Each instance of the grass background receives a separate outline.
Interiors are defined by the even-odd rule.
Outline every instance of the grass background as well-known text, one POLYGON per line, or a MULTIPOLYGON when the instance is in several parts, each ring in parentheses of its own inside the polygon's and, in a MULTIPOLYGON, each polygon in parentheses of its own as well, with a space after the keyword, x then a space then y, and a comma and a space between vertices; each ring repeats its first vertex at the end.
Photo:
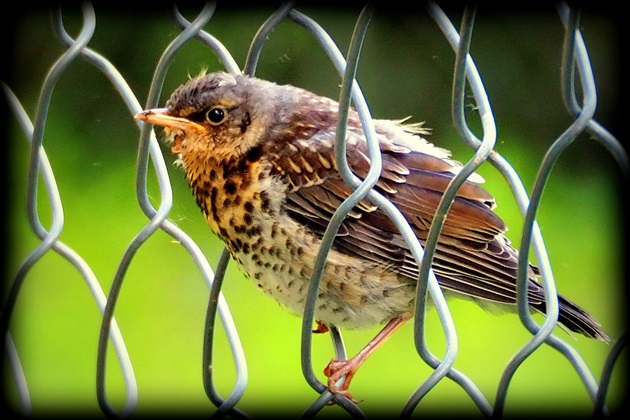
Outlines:
MULTIPOLYGON (((138 207, 135 192, 135 164, 138 134, 134 120, 104 76, 88 64, 78 59, 65 71, 53 95, 43 141, 63 199, 65 222, 60 239, 86 259, 107 293, 126 246, 148 221, 138 207)), ((201 379, 202 334, 208 290, 190 256, 166 234, 158 230, 132 259, 115 312, 131 357, 139 388, 138 414, 211 413, 214 408, 204 395, 201 379)), ((620 171, 601 145, 583 134, 560 158, 546 187, 538 217, 551 260, 559 292, 592 312, 615 339, 625 328, 624 248, 626 237, 622 220, 620 171)), ((471 51, 486 86, 499 128, 496 149, 514 165, 528 190, 550 143, 572 122, 561 102, 560 69, 563 31, 553 7, 523 11, 479 9, 471 51)), ((58 413, 99 413, 95 392, 95 367, 100 315, 79 274, 64 259, 49 251, 28 273, 10 328, 26 373, 35 415, 58 413)), ((400 118, 408 115, 434 129, 430 140, 453 151, 454 158, 465 162, 473 153, 457 136, 450 119, 450 94, 454 53, 422 7, 397 13, 380 8, 368 31, 357 77, 375 118, 400 118)), ((252 414, 279 412, 299 416, 318 395, 303 380, 299 364, 301 321, 261 293, 231 263, 223 289, 240 335, 248 362, 249 385, 239 407, 252 414)), ((158 57, 179 31, 169 17, 169 7, 159 3, 149 10, 123 11, 96 4, 97 27, 89 46, 113 62, 143 103, 158 57)), ((456 367, 469 376, 493 403, 500 376, 508 361, 530 338, 515 314, 484 311, 468 301, 449 300, 460 342, 456 367)), ((592 405, 575 372, 560 354, 544 346, 525 361, 511 382, 505 414, 536 413, 589 414, 592 405)), ((399 413, 408 397, 432 372, 415 353, 410 322, 378 351, 358 373, 351 389, 365 413, 399 413)), ((257 71, 259 77, 300 86, 336 99, 340 79, 322 51, 306 31, 288 20, 273 32, 264 48, 257 71)), ((42 8, 18 13, 11 26, 11 58, 4 66, 3 77, 33 118, 44 75, 63 50, 51 30, 49 10, 42 8)), ((597 119, 623 140, 617 107, 620 100, 619 28, 609 11, 585 9, 581 25, 593 66, 598 92, 597 119)), ((24 259, 39 243, 29 228, 24 207, 29 147, 13 118, 7 118, 7 189, 5 291, 24 259)), ((220 3, 206 30, 223 42, 242 66, 252 36, 273 9, 269 7, 240 9, 220 3)), ((199 244, 213 266, 222 246, 208 229, 166 147, 175 203, 169 217, 199 244)), ((170 67, 161 103, 190 74, 221 69, 218 59, 194 39, 181 49, 170 67)), ((425 397, 414 413, 479 413, 462 389, 445 379, 425 397)), ((346 52, 359 7, 329 9, 307 5, 300 9, 322 25, 346 52)), ((510 225, 509 237, 518 245, 522 219, 506 183, 487 162, 479 170, 498 203, 497 213, 510 225)), ((558 331, 557 335, 574 345, 597 378, 611 346, 558 331)), ((218 388, 226 396, 234 384, 233 363, 221 329, 216 340, 215 371, 218 388)), ((627 394, 624 358, 613 376, 608 404, 618 408, 627 394)), ((441 356, 445 346, 436 313, 429 311, 426 336, 433 353, 441 356)), ((116 403, 124 401, 124 390, 116 359, 109 357, 108 395, 116 403)), ((314 365, 318 373, 333 355, 328 336, 320 334, 313 339, 314 365)), ((375 329, 343 332, 349 354, 355 353, 379 331, 375 329)), ((70 33, 78 33, 82 21, 78 7, 64 7, 64 21, 70 33)), ((3 393, 12 410, 19 404, 4 358, 3 393)), ((50 218, 44 189, 40 187, 39 212, 46 227, 50 218)), ((471 98, 468 120, 480 133, 471 98)), ((457 25, 462 11, 454 6, 448 11, 457 25)), ((150 176, 150 194, 159 203, 158 189, 150 176)), ((338 407, 327 407, 322 414, 337 415, 338 407)), ((191 20, 196 14, 192 8, 184 12, 191 20)))

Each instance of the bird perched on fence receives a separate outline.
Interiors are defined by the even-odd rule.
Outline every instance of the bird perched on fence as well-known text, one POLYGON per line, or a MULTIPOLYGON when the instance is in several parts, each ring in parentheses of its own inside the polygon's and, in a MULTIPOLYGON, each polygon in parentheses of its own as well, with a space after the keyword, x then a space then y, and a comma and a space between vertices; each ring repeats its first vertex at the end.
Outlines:
MULTIPOLYGON (((191 79, 174 92, 163 108, 145 110, 135 118, 163 127, 166 138, 212 231, 222 239, 232 256, 258 286, 296 314, 302 314, 315 260, 323 234, 334 211, 352 192, 337 172, 333 149, 339 103, 300 88, 241 75, 214 73, 191 79)), ((358 367, 381 343, 414 314, 418 266, 395 224, 376 206, 364 199, 346 216, 330 251, 319 287, 315 311, 319 332, 331 325, 350 329, 386 324, 383 330, 356 357, 346 360, 333 359, 325 370, 330 391, 345 394, 358 367), (345 375, 342 385, 335 383, 345 375)), ((459 189, 441 231, 432 267, 442 289, 483 303, 488 301, 515 307, 518 253, 503 234, 508 228, 493 211, 495 200, 478 183, 484 180, 474 173, 459 189)), ((441 196, 461 165, 450 158, 449 152, 426 141, 423 125, 387 120, 373 120, 382 153, 383 168, 375 189, 399 208, 420 241, 424 243, 441 196)), ((559 296, 559 320, 568 330, 605 341, 609 339, 595 319, 575 303, 559 296)), ((365 177, 370 166, 365 137, 356 110, 349 110, 346 154, 350 166, 358 177, 365 177)), ((527 293, 531 309, 545 313, 544 288, 536 281, 537 269, 530 265, 527 293)))

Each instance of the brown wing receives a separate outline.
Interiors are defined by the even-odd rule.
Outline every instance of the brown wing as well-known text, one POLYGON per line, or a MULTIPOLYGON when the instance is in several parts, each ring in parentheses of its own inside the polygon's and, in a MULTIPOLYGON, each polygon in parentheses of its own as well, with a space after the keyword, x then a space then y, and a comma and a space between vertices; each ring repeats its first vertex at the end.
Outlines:
MULTIPOLYGON (((493 197, 476 183, 467 180, 460 188, 450 208, 439 239, 432 267, 441 287, 478 299, 514 304, 516 300, 516 273, 518 262, 518 254, 504 234, 507 229, 504 223, 493 211, 495 204, 493 197)), ((419 240, 424 245, 433 218, 443 193, 461 165, 449 159, 448 154, 413 133, 414 129, 404 127, 392 121, 374 121, 383 157, 383 170, 375 189, 397 206, 411 226, 419 240)), ((352 191, 341 179, 334 165, 333 147, 334 133, 324 130, 310 133, 306 138, 285 138, 290 144, 275 143, 274 150, 267 151, 274 166, 272 172, 286 179, 289 184, 286 205, 287 213, 319 235, 323 234, 333 213, 352 191)), ((338 251, 363 258, 396 271, 412 280, 418 278, 418 266, 394 223, 380 209, 364 199, 348 215, 339 230, 333 246, 338 251)), ((607 340, 607 336, 599 327, 599 323, 579 306, 559 295, 560 307, 559 321, 570 329, 592 337, 607 340)), ((347 137, 349 164, 358 177, 364 178, 370 166, 366 145, 356 118, 350 118, 347 137)), ((545 313, 544 288, 534 280, 538 269, 529 265, 528 295, 530 306, 545 313)))
MULTIPOLYGON (((503 235, 506 229, 505 223, 493 212, 494 198, 474 182, 466 181, 459 190, 444 224, 432 266, 441 286, 474 297, 513 304, 516 294, 515 284, 517 254, 503 235)), ((278 150, 273 158, 277 172, 288 178, 292 191, 287 195, 286 210, 290 215, 319 235, 323 234, 334 211, 353 191, 339 176, 334 166, 333 133, 320 133, 309 140, 295 140, 292 145, 278 150)), ((442 194, 458 169, 458 164, 444 157, 442 150, 423 143, 424 152, 387 141, 391 136, 383 136, 381 143, 383 155, 383 171, 375 188, 399 208, 423 245, 442 194)), ((338 250, 388 267, 412 279, 418 277, 418 267, 407 246, 395 225, 383 212, 364 199, 350 212, 339 230, 334 246, 338 250)), ((365 143, 362 138, 350 131, 348 136, 349 148, 348 158, 350 166, 359 177, 365 177, 370 166, 365 143)), ((541 301, 540 286, 532 284, 532 304, 541 301)), ((391 130, 393 122, 377 122, 377 129, 391 130)), ((415 135, 413 140, 424 141, 415 135)))

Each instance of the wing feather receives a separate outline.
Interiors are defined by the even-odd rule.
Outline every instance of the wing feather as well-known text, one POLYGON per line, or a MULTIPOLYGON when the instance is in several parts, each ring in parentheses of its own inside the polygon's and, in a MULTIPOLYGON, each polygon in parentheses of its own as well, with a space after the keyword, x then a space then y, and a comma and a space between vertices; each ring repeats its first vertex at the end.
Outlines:
MULTIPOLYGON (((504 222, 492 211, 495 205, 493 197, 477 183, 466 181, 458 191, 447 215, 434 258, 433 269, 443 287, 475 297, 502 302, 514 302, 516 293, 515 280, 517 254, 503 234, 507 230, 504 222)), ((423 245, 443 193, 461 166, 450 159, 442 149, 435 148, 419 137, 412 136, 420 142, 415 148, 409 141, 397 145, 390 140, 391 136, 381 136, 383 171, 375 188, 400 209, 423 245)), ((308 142, 303 140, 295 141, 290 148, 279 149, 274 161, 279 172, 290 179, 291 192, 287 196, 286 211, 321 237, 336 208, 353 192, 335 171, 331 137, 320 133, 308 142)), ((411 280, 417 278, 418 267, 396 226, 383 212, 367 200, 362 200, 348 215, 338 233, 334 246, 341 252, 360 257, 377 265, 396 270, 411 280)), ((359 135, 350 131, 348 137, 348 163, 357 176, 365 178, 370 166, 366 144, 359 135)), ((534 287, 531 298, 539 300, 538 288, 534 287)))
MULTIPOLYGON (((451 205, 438 241, 432 266, 441 287, 478 299, 514 304, 516 300, 516 276, 518 254, 504 234, 508 227, 493 211, 495 204, 494 198, 479 185, 484 178, 473 173, 459 189, 451 205)), ((287 186, 286 212, 319 236, 323 234, 334 211, 353 191, 339 177, 333 153, 335 133, 328 128, 336 123, 336 107, 332 106, 327 113, 315 113, 306 106, 303 112, 290 115, 305 129, 302 133, 278 131, 265 152, 271 163, 271 175, 285 179, 287 186)), ((436 210, 446 188, 463 166, 450 158, 449 152, 433 145, 420 136, 427 131, 418 125, 404 125, 395 121, 373 120, 382 154, 383 168, 375 189, 397 206, 409 223, 420 242, 424 244, 436 210)), ((419 269, 396 225, 376 206, 363 199, 348 215, 339 230, 333 246, 340 252, 361 257, 377 266, 386 267, 413 281, 417 279, 419 269)), ((347 132, 347 157, 350 167, 358 177, 365 178, 371 165, 358 116, 351 110, 347 132)), ((559 320, 570 329, 604 340, 608 338, 592 317, 580 307, 560 296, 559 320)), ((529 265, 528 297, 530 306, 545 313, 544 289, 535 279, 538 272, 536 267, 529 265)), ((301 91, 307 98, 309 93, 301 91)))

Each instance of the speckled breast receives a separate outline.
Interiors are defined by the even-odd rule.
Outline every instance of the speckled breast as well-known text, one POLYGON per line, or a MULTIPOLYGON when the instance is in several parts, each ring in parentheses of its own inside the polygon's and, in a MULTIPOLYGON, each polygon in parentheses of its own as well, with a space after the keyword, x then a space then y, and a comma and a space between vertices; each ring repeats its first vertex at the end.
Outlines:
MULTIPOLYGON (((288 215, 283 209, 283 205, 288 185, 269 174, 269 164, 253 155, 236 162, 220 163, 206 162, 203 169, 187 167, 187 176, 198 204, 203 210, 211 228, 225 243, 233 257, 248 276, 263 290, 298 315, 302 314, 314 262, 321 242, 319 238, 288 215)), ((395 315, 409 312, 412 305, 413 290, 409 282, 382 267, 376 267, 356 258, 345 255, 333 249, 329 254, 324 275, 320 283, 315 315, 317 320, 344 327, 364 327, 385 322, 395 315)))

